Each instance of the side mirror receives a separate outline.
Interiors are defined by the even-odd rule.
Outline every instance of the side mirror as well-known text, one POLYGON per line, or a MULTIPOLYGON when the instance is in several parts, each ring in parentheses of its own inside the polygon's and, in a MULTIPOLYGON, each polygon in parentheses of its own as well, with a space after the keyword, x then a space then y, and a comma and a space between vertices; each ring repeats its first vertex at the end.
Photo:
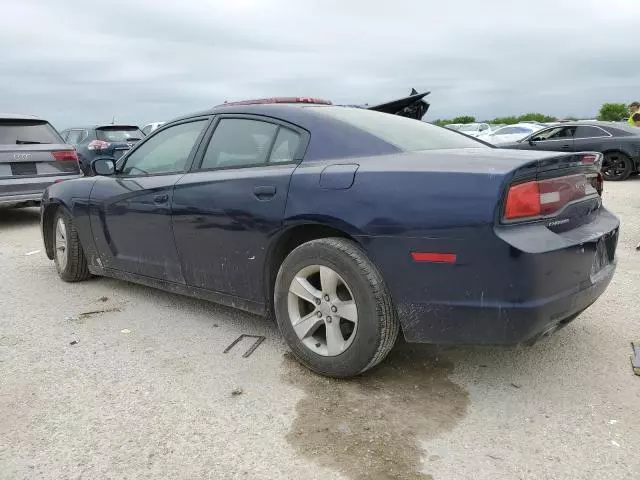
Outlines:
POLYGON ((98 158, 91 163, 91 169, 95 175, 108 176, 114 175, 116 171, 115 165, 115 161, 111 158, 98 158))
POLYGON ((533 144, 534 146, 537 139, 536 137, 532 137, 528 139, 528 143, 533 146, 533 144))

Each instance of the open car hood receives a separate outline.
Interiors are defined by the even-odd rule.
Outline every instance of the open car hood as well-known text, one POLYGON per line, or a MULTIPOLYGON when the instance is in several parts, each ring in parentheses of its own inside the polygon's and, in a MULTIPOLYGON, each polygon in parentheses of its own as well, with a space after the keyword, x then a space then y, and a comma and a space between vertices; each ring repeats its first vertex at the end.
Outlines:
POLYGON ((419 93, 413 88, 409 96, 366 108, 371 110, 398 115, 415 119, 421 120, 428 110, 431 104, 422 99, 431 92, 419 93))

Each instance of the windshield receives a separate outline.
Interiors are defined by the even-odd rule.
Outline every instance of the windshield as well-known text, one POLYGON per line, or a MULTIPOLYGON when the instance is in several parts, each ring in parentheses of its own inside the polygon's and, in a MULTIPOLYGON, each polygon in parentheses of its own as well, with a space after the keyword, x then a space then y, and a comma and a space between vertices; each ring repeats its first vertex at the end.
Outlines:
POLYGON ((474 132, 478 130, 478 125, 476 124, 466 124, 459 127, 458 130, 462 132, 474 132))
POLYGON ((64 142, 57 132, 48 122, 40 120, 13 120, 7 119, 5 120, 0 120, 0 144, 10 145, 21 144, 64 144, 64 142))
POLYGON ((396 115, 363 109, 336 106, 332 107, 313 107, 318 114, 322 114, 351 125, 373 135, 390 144, 404 151, 468 148, 492 148, 475 140, 459 134, 454 131, 417 120, 396 115))
POLYGON ((136 127, 101 127, 96 130, 97 135, 97 139, 109 142, 126 142, 137 141, 145 137, 141 130, 136 127))

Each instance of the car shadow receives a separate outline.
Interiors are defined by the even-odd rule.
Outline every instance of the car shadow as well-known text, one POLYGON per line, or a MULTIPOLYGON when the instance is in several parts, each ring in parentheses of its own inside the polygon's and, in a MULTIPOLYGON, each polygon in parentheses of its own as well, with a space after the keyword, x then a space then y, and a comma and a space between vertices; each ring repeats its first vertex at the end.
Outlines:
POLYGON ((38 208, 29 207, 31 208, 14 208, 8 209, 0 208, 0 230, 30 226, 38 225, 40 220, 40 212, 38 208))

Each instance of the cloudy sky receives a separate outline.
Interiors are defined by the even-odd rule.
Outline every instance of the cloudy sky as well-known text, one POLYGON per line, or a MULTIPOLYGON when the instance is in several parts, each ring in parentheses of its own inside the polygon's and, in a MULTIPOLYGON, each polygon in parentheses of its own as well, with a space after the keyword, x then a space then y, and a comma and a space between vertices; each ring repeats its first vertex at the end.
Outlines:
POLYGON ((468 113, 483 118, 536 111, 557 115, 592 116, 603 102, 640 100, 640 0, 444 0, 396 0, 392 1, 350 0, 114 0, 95 2, 88 0, 21 0, 3 5, 3 19, 0 31, 0 111, 31 113, 48 118, 60 129, 77 123, 118 122, 144 123, 163 120, 229 100, 282 95, 318 96, 338 103, 377 103, 406 95, 411 88, 431 91, 429 119, 468 113))

